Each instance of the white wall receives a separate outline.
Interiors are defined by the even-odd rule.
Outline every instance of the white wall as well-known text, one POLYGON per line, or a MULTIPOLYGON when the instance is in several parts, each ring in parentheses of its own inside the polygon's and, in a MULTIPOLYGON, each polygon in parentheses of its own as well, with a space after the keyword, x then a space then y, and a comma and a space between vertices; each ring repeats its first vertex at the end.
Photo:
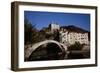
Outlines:
MULTIPOLYGON (((0 0, 0 73, 14 73, 14 72, 10 70, 10 66, 11 56, 10 58, 11 50, 11 37, 10 39, 11 35, 11 13, 10 11, 11 5, 10 5, 12 1, 15 1, 13 0, 0 0)), ((34 73, 42 73, 40 72, 47 73, 56 73, 54 72, 59 73, 67 73, 65 72, 70 73, 76 73, 74 72, 79 73, 98 73, 100 72, 100 58, 98 59, 99 61, 99 66, 97 67, 80 68, 76 68, 70 69, 72 68, 68 69, 60 69, 50 70, 46 70, 34 71, 34 73)), ((35 1, 40 2, 51 3, 55 3, 70 4, 76 4, 81 5, 79 4, 84 5, 92 5, 94 6, 99 5, 98 11, 99 11, 98 13, 100 13, 100 7, 99 2, 100 4, 100 0, 20 0, 23 1, 32 1, 37 2, 35 1)), ((33 73, 33 71, 26 71, 25 73, 33 73)), ((100 31, 100 25, 98 25, 98 31, 100 31)), ((98 37, 100 37, 100 33, 98 33, 98 37)), ((99 18, 100 14, 98 14, 98 20, 100 17, 99 18)), ((98 51, 99 53, 100 51, 100 50, 99 48, 98 51)), ((100 57, 100 53, 98 54, 100 57)), ((99 41, 100 39, 100 38, 98 39, 99 41)), ((98 42, 100 43, 100 41, 98 42)), ((99 46, 100 49, 100 45, 99 46)), ((23 73, 25 72, 21 72, 23 73)), ((98 23, 99 24, 100 22, 98 23)))

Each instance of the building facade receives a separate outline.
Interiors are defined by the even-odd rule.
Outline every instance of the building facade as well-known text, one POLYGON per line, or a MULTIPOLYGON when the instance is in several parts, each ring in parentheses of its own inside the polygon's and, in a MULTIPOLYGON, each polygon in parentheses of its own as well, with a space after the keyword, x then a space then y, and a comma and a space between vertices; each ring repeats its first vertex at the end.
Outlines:
POLYGON ((55 32, 59 31, 59 36, 58 36, 61 43, 65 44, 66 45, 70 45, 76 43, 74 42, 79 42, 81 44, 89 44, 88 32, 87 32, 84 30, 83 30, 80 28, 73 26, 69 26, 61 27, 57 24, 53 23, 49 25, 49 26, 51 33, 55 33, 55 32))
POLYGON ((60 33, 60 42, 66 44, 66 43, 69 44, 74 44, 75 42, 79 42, 81 44, 89 44, 88 37, 88 33, 84 33, 74 32, 69 31, 65 29, 63 29, 59 31, 60 33))
POLYGON ((55 31, 60 29, 60 26, 59 25, 55 23, 51 23, 49 26, 52 33, 55 32, 55 31))

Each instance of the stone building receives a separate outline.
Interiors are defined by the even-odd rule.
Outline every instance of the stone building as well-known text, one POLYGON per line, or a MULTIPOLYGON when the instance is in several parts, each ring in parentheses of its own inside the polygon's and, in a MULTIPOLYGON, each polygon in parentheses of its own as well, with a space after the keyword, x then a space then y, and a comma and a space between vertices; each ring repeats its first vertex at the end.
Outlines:
POLYGON ((60 42, 66 44, 75 44, 73 43, 78 42, 82 44, 89 44, 88 32, 82 29, 78 28, 74 26, 64 26, 66 27, 61 27, 60 32, 59 30, 60 34, 60 42))
POLYGON ((56 23, 51 23, 49 26, 50 29, 53 34, 55 31, 60 29, 60 26, 56 23))
POLYGON ((59 30, 59 36, 57 35, 57 38, 58 36, 60 41, 60 42, 66 45, 70 45, 76 43, 74 42, 79 42, 81 44, 89 44, 90 39, 89 41, 90 36, 89 38, 89 32, 85 30, 78 27, 72 25, 68 26, 61 26, 56 23, 51 23, 49 26, 50 32, 54 34, 57 34, 57 33, 59 30))

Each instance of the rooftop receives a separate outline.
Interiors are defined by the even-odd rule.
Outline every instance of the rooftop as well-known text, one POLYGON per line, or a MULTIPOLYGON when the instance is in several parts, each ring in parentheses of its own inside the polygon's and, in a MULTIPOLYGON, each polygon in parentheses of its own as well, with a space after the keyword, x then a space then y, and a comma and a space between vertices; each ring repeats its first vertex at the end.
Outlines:
POLYGON ((89 33, 89 31, 83 29, 75 26, 73 25, 69 25, 71 26, 62 26, 59 28, 63 28, 69 31, 69 32, 73 32, 82 33, 89 33))

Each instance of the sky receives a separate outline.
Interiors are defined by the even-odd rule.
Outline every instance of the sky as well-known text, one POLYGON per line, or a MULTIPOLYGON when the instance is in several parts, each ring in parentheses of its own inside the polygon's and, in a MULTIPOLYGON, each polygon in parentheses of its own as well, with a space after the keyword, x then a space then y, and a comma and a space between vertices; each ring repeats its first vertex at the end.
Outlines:
POLYGON ((68 13, 54 12, 46 12, 32 11, 24 11, 24 19, 26 17, 32 25, 36 25, 36 27, 39 31, 40 30, 44 27, 49 27, 47 26, 51 23, 56 23, 60 25, 60 26, 64 26, 73 25, 79 27, 88 31, 90 31, 90 14, 85 14, 81 13, 83 14, 77 13, 68 13))

